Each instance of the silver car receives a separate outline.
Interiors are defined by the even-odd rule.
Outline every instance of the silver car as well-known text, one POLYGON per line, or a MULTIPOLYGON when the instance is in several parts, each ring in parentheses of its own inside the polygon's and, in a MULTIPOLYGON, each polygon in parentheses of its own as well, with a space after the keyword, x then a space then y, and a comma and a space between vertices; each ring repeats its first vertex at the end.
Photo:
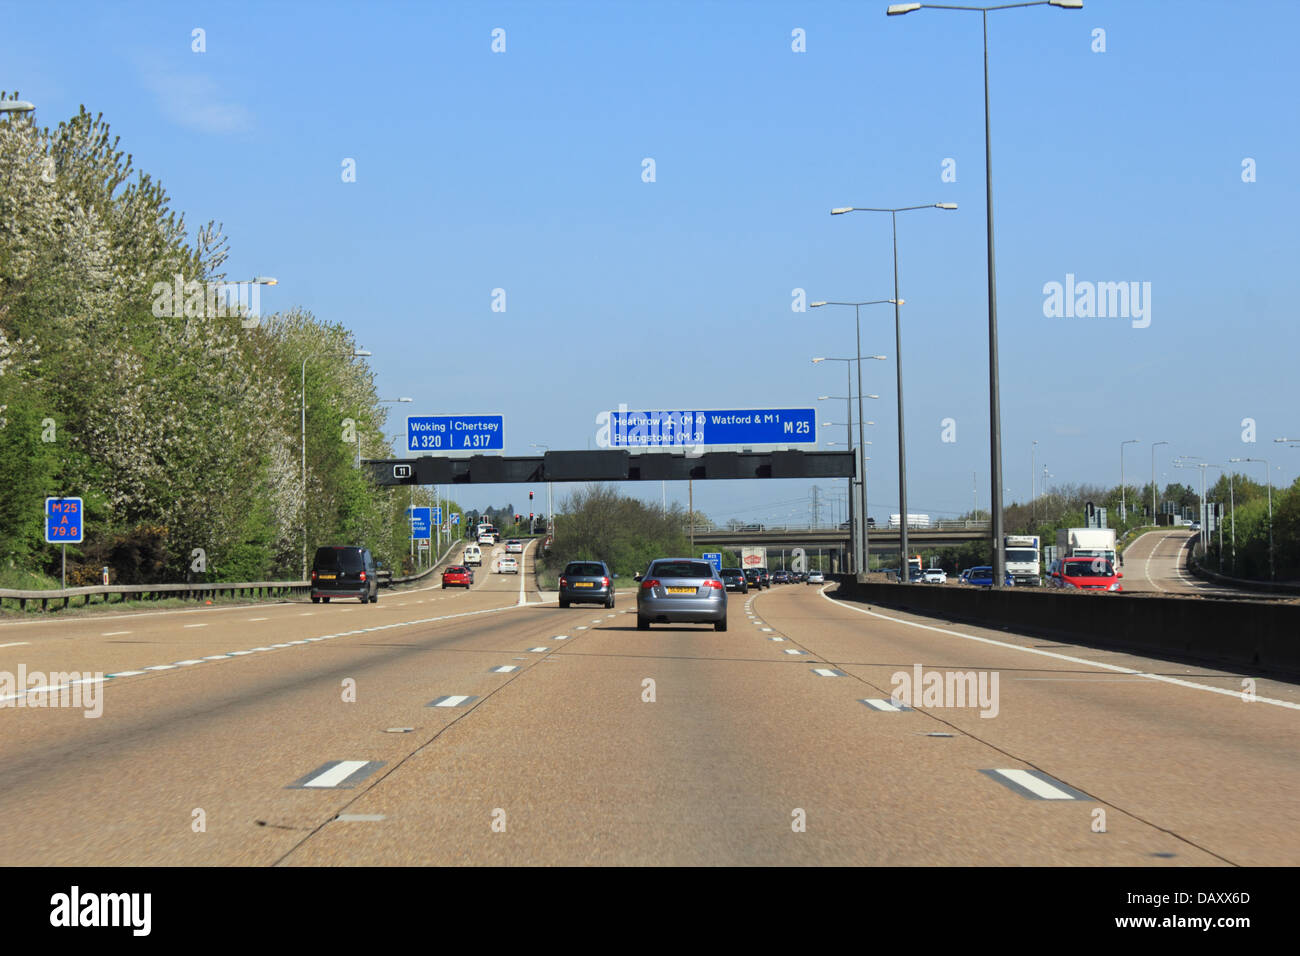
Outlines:
POLYGON ((648 630, 651 623, 713 623, 716 631, 727 631, 727 595, 724 583, 715 572, 712 564, 706 561, 686 558, 654 560, 644 574, 635 576, 640 585, 637 594, 637 625, 639 630, 648 630))

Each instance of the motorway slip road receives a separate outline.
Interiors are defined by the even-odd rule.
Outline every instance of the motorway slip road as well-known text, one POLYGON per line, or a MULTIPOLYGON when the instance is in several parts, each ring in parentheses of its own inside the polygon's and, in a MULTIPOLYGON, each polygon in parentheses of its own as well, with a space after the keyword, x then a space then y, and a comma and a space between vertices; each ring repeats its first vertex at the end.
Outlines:
POLYGON ((1293 865, 1300 860, 1300 687, 1259 679, 1251 703, 1242 699, 1242 676, 834 601, 818 587, 792 585, 730 597, 728 632, 695 625, 636 631, 632 592, 620 592, 616 609, 559 606, 527 589, 532 576, 495 575, 486 564, 473 589, 384 592, 379 605, 295 603, 0 625, 0 671, 106 671, 100 718, 72 708, 0 708, 0 842, 9 865, 811 864, 912 865, 1293 865), (913 674, 920 670, 997 675, 995 706, 897 708, 890 700, 895 673, 913 674))

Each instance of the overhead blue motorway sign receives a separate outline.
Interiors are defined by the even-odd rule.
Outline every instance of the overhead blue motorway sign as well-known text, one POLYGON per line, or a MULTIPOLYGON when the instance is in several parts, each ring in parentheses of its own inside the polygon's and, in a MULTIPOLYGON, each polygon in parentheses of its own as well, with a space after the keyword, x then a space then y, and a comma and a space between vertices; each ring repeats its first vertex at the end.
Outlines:
POLYGON ((46 520, 45 539, 46 543, 79 544, 84 541, 83 513, 83 501, 80 497, 70 498, 47 497, 45 501, 46 505, 46 520))
POLYGON ((419 540, 426 540, 431 538, 431 509, 427 507, 407 508, 407 514, 411 524, 411 538, 419 540))
POLYGON ((503 415, 455 415, 451 416, 407 416, 407 451, 424 453, 444 451, 487 451, 504 449, 503 426, 503 415))
POLYGON ((702 554, 701 557, 709 562, 713 566, 715 574, 720 575, 722 564, 722 554, 719 552, 707 552, 702 554))
POLYGON ((631 411, 624 409, 608 413, 609 447, 678 447, 696 445, 816 444, 816 410, 812 408, 785 408, 779 409, 699 410, 677 411, 631 411))

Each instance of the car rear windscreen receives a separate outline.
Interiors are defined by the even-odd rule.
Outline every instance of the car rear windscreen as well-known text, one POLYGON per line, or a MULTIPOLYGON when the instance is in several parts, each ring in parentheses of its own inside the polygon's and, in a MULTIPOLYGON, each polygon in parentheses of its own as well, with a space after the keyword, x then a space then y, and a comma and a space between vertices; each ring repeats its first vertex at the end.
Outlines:
POLYGON ((588 576, 602 577, 606 574, 601 564, 591 563, 570 563, 565 570, 565 575, 577 577, 588 576))
POLYGON ((713 578, 713 567, 710 563, 683 561, 665 561, 656 563, 653 567, 651 572, 655 577, 674 578, 713 578))
POLYGON ((1113 569, 1110 562, 1104 559, 1090 559, 1081 561, 1066 561, 1060 572, 1070 577, 1113 577, 1113 569))
POLYGON ((322 547, 317 550, 313 565, 314 569, 321 570, 345 571, 352 572, 364 570, 364 561, 361 548, 340 548, 322 547))

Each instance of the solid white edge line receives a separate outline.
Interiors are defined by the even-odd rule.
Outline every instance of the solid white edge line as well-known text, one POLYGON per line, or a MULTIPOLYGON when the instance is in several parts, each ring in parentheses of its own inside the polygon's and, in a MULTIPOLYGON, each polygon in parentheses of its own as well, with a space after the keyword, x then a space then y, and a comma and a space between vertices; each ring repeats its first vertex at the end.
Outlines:
MULTIPOLYGON (((1211 686, 1107 663, 1094 661, 1034 648, 1028 648, 1002 641, 967 634, 877 613, 863 608, 858 608, 827 595, 824 588, 820 592, 822 596, 833 604, 855 612, 945 635, 1052 658, 1063 661, 1146 678, 1174 685, 1242 699, 1242 692, 1211 686)), ((1300 704, 1271 698, 1256 696, 1250 702, 1265 703, 1289 709, 1300 710, 1300 704)), ((1140 651, 1129 651, 1137 656, 1142 656, 1140 651)))

